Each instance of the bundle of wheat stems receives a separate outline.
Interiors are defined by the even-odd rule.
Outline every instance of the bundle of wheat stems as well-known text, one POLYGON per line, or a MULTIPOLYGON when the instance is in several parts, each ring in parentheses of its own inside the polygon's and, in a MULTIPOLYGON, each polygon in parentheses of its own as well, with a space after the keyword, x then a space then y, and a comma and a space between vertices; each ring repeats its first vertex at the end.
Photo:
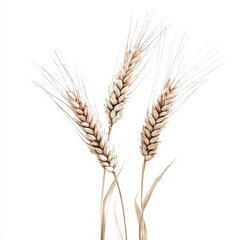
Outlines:
MULTIPOLYGON (((66 65, 57 54, 55 63, 58 69, 59 74, 55 75, 51 74, 42 67, 39 67, 41 72, 58 94, 54 94, 46 89, 43 85, 38 84, 42 89, 46 91, 53 100, 74 124, 80 136, 89 148, 103 168, 103 172, 101 202, 101 228, 100 239, 105 239, 106 221, 106 204, 109 200, 115 187, 117 187, 121 203, 124 223, 125 234, 125 239, 127 239, 127 226, 122 195, 118 180, 118 173, 115 171, 118 163, 114 147, 110 145, 110 139, 112 128, 122 116, 124 107, 133 89, 131 90, 132 86, 145 66, 142 61, 148 55, 158 46, 164 46, 163 41, 166 30, 159 27, 155 28, 152 32, 148 33, 150 21, 145 20, 141 28, 136 27, 132 33, 130 26, 123 62, 109 89, 109 95, 106 100, 105 109, 109 121, 108 131, 104 130, 98 117, 89 103, 83 82, 79 81, 72 76, 66 65), (105 192, 105 179, 106 171, 113 175, 114 179, 109 188, 105 192), (138 28, 138 34, 135 33, 138 28)), ((147 162, 151 160, 156 156, 161 132, 165 127, 168 120, 202 83, 213 69, 215 65, 214 54, 210 53, 190 68, 186 69, 181 66, 180 56, 183 49, 183 44, 181 43, 175 55, 175 58, 169 59, 167 72, 161 90, 157 99, 152 101, 151 105, 148 110, 141 134, 141 143, 140 147, 143 158, 141 186, 140 191, 141 195, 140 208, 135 198, 135 206, 139 227, 139 239, 143 240, 147 240, 147 230, 143 215, 147 205, 155 187, 171 164, 167 166, 163 172, 158 176, 144 198, 143 193, 144 175, 147 162)), ((120 234, 121 239, 124 239, 122 235, 120 234)))

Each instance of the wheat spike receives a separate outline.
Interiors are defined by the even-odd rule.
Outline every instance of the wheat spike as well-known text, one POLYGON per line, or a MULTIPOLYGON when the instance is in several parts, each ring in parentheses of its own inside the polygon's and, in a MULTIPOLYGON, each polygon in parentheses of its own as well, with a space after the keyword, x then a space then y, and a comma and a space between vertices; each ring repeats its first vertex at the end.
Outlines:
POLYGON ((69 102, 69 106, 75 115, 76 122, 84 132, 84 136, 87 141, 89 147, 91 152, 96 155, 100 163, 104 169, 110 172, 114 172, 114 170, 117 165, 117 158, 113 150, 110 149, 106 136, 101 129, 101 126, 98 120, 92 112, 87 103, 81 98, 79 94, 72 91, 67 91, 67 101, 69 102))
POLYGON ((181 61, 177 64, 182 51, 184 38, 178 49, 175 57, 170 61, 169 66, 168 72, 165 78, 163 86, 161 90, 160 94, 155 102, 153 102, 151 111, 148 111, 147 116, 145 119, 145 123, 142 128, 140 149, 142 154, 144 158, 144 162, 151 160, 157 153, 157 150, 160 142, 158 140, 162 130, 164 129, 167 123, 168 118, 176 112, 203 83, 206 80, 210 73, 218 67, 216 64, 217 63, 216 54, 211 51, 199 61, 197 58, 190 64, 186 66, 182 67, 181 65, 181 61))
POLYGON ((167 123, 167 120, 170 115, 171 110, 177 95, 176 93, 177 85, 172 82, 169 78, 165 83, 162 92, 158 98, 156 102, 152 107, 152 111, 148 114, 143 127, 141 134, 141 152, 144 157, 145 161, 149 161, 156 155, 158 146, 160 142, 158 140, 161 132, 164 128, 167 123))
POLYGON ((106 100, 106 111, 109 121, 109 125, 112 126, 121 118, 123 110, 124 105, 126 102, 128 98, 129 92, 129 88, 131 85, 133 81, 133 74, 137 67, 140 61, 141 57, 142 50, 141 46, 137 45, 136 45, 134 49, 130 49, 126 51, 125 56, 124 62, 116 77, 116 79, 112 84, 112 85, 109 90, 109 99, 106 100))
POLYGON ((109 120, 109 128, 111 128, 122 116, 124 106, 129 97, 130 92, 130 88, 133 82, 137 79, 138 75, 136 72, 143 58, 148 52, 149 47, 154 41, 159 39, 164 32, 163 30, 159 35, 154 38, 155 32, 154 31, 146 37, 145 37, 149 22, 146 22, 143 26, 136 40, 135 44, 129 43, 129 38, 128 40, 125 52, 124 59, 123 63, 109 89, 109 95, 106 101, 105 110, 109 120))
POLYGON ((103 131, 99 120, 94 113, 87 100, 87 96, 83 97, 85 92, 85 88, 82 82, 83 87, 78 80, 74 80, 67 67, 56 53, 57 60, 55 63, 58 69, 59 74, 55 77, 42 67, 39 68, 39 69, 43 75, 51 85, 55 89, 59 95, 59 97, 48 91, 43 86, 39 86, 46 91, 53 100, 66 115, 74 124, 78 131, 80 136, 88 146, 91 152, 96 155, 98 160, 103 168, 109 172, 113 173, 117 165, 117 157, 115 153, 114 148, 110 148, 109 143, 107 136, 104 131, 103 131), (74 116, 71 116, 73 112, 74 116))

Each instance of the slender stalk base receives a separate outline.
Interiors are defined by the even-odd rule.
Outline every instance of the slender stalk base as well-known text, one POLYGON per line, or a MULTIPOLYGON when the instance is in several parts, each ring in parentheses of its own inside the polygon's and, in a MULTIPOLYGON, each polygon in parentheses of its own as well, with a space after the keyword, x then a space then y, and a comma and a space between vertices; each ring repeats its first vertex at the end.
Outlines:
POLYGON ((102 222, 103 206, 104 196, 105 180, 106 171, 104 168, 102 180, 102 185, 101 198, 101 202, 100 217, 100 225, 101 223, 100 228, 101 226, 100 230, 101 229, 100 235, 100 239, 102 239, 102 226, 103 222, 102 222))
POLYGON ((124 222, 125 234, 125 239, 127 240, 127 234, 126 221, 124 207, 122 196, 120 188, 117 177, 115 172, 113 172, 114 177, 117 185, 120 198, 122 207, 123 218, 124 222))
MULTIPOLYGON (((106 171, 104 168, 103 172, 102 183, 101 199, 101 203, 100 216, 101 232, 102 230, 102 223, 103 225, 102 221, 103 205, 104 197, 105 181, 106 175, 106 171)), ((112 130, 112 126, 109 126, 108 136, 108 140, 109 142, 111 132, 112 130)), ((102 232, 100 233, 101 235, 102 238, 102 232)))
POLYGON ((142 171, 141 186, 141 208, 142 210, 143 198, 143 190, 144 176, 145 171, 146 161, 144 160, 142 167, 142 171))
MULTIPOLYGON (((144 177, 146 165, 146 161, 144 157, 144 161, 142 166, 142 170, 141 185, 141 191, 140 189, 141 193, 141 213, 143 214, 143 193, 144 177)), ((139 240, 142 240, 143 239, 142 232, 143 225, 142 223, 142 219, 143 215, 142 216, 140 219, 139 224, 139 240)))

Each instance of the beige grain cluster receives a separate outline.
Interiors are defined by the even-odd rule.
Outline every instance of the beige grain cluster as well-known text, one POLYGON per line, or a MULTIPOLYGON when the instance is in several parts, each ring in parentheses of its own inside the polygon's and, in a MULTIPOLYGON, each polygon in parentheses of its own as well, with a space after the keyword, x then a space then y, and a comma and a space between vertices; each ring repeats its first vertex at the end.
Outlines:
POLYGON ((141 134, 141 152, 144 157, 145 161, 149 161, 150 160, 156 155, 158 146, 160 142, 158 140, 161 132, 164 128, 167 122, 171 110, 177 95, 176 94, 176 86, 169 78, 165 83, 163 87, 162 91, 158 98, 156 102, 152 107, 152 111, 148 114, 143 127, 141 134))
POLYGON ((98 120, 92 112, 87 103, 83 101, 79 94, 72 91, 67 91, 67 99, 69 103, 69 106, 74 113, 76 122, 80 127, 84 133, 83 135, 87 141, 89 147, 91 152, 96 155, 99 161, 103 168, 110 172, 114 172, 114 170, 117 165, 117 158, 115 154, 113 149, 110 149, 106 136, 101 129, 101 126, 98 120))
POLYGON ((119 71, 116 76, 116 80, 112 84, 109 89, 109 97, 106 101, 106 112, 109 120, 109 124, 110 128, 122 117, 123 108, 128 98, 129 94, 129 89, 135 78, 134 73, 140 63, 142 54, 146 48, 145 46, 141 44, 141 37, 136 44, 132 47, 126 49, 125 54, 124 61, 119 71))

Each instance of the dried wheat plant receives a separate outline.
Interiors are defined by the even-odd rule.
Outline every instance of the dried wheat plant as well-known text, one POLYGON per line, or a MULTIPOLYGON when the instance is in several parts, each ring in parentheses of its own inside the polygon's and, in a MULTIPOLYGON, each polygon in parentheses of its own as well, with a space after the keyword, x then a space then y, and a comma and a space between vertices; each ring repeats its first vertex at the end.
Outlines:
MULTIPOLYGON (((124 106, 132 93, 137 87, 133 88, 133 82, 139 84, 140 81, 136 81, 148 62, 147 55, 151 56, 152 51, 158 46, 158 52, 157 69, 165 68, 166 72, 162 77, 163 83, 157 98, 155 98, 156 92, 152 92, 148 112, 142 129, 140 149, 143 157, 142 174, 140 190, 140 208, 135 198, 135 207, 139 228, 139 240, 147 240, 147 228, 144 219, 144 212, 147 205, 157 184, 171 164, 167 166, 163 172, 158 176, 144 197, 143 193, 144 179, 144 175, 147 162, 151 160, 156 156, 158 149, 160 136, 167 123, 169 118, 175 113, 206 79, 216 66, 216 62, 215 53, 211 52, 202 58, 197 58, 198 54, 188 63, 183 66, 183 55, 184 43, 183 39, 175 53, 172 48, 168 54, 168 58, 164 67, 162 58, 165 47, 165 34, 166 28, 163 29, 158 26, 153 30, 149 32, 149 27, 150 21, 145 19, 140 28, 136 25, 135 29, 131 26, 128 33, 127 42, 122 63, 111 83, 106 101, 105 108, 109 125, 105 131, 102 126, 98 116, 90 105, 82 79, 79 80, 77 75, 72 75, 63 60, 56 54, 55 66, 57 67, 57 73, 52 75, 44 68, 38 65, 38 68, 49 83, 49 89, 42 85, 38 84, 52 99, 71 121, 75 126, 80 137, 86 144, 90 150, 96 157, 103 169, 103 173, 101 195, 101 202, 100 239, 104 240, 106 233, 107 204, 110 200, 115 187, 117 186, 119 197, 121 204, 124 228, 125 239, 128 240, 127 231, 127 225, 122 194, 118 180, 119 175, 121 170, 117 173, 116 169, 118 162, 114 146, 110 144, 110 138, 113 126, 122 117, 124 106), (105 191, 105 180, 106 172, 112 174, 114 178, 109 187, 105 191)), ((117 227, 120 234, 120 238, 124 239, 118 225, 118 220, 115 213, 117 227)), ((160 76, 160 71, 156 70, 156 81, 160 76)), ((152 88, 157 89, 157 80, 152 88)))
MULTIPOLYGON (((54 94, 48 90, 41 84, 36 84, 45 91, 73 123, 76 128, 79 135, 89 148, 91 152, 96 156, 103 169, 113 174, 114 180, 110 186, 103 200, 106 204, 110 197, 116 184, 117 185, 122 207, 123 216, 124 220, 125 234, 127 240, 127 234, 125 216, 124 208, 121 191, 118 181, 115 169, 117 165, 117 157, 113 146, 110 146, 107 135, 101 125, 100 121, 88 101, 83 81, 82 84, 73 78, 66 66, 56 53, 57 60, 55 62, 59 73, 55 76, 51 75, 47 70, 40 66, 37 67, 53 88, 58 94, 54 94)), ((101 239, 105 239, 105 231, 101 233, 101 239)), ((105 216, 103 219, 102 225, 105 225, 105 216)))
MULTIPOLYGON (((161 90, 156 100, 152 102, 151 106, 148 110, 145 122, 142 128, 141 137, 140 151, 143 157, 141 185, 140 193, 141 195, 141 207, 140 209, 135 199, 135 204, 139 225, 139 239, 143 240, 147 240, 147 230, 143 215, 146 207, 152 194, 154 189, 166 171, 171 165, 170 163, 161 174, 156 179, 149 190, 144 199, 143 198, 143 193, 144 175, 147 162, 151 160, 156 156, 159 144, 160 144, 159 138, 169 119, 189 98, 201 85, 208 77, 213 70, 218 67, 218 60, 214 51, 211 51, 202 58, 197 55, 187 64, 183 67, 182 64, 184 57, 184 37, 176 52, 169 54, 168 65, 161 90), (171 57, 175 55, 175 58, 171 57)), ((162 49, 163 52, 166 49, 162 49)), ((160 53, 161 57, 163 53, 160 53)))

